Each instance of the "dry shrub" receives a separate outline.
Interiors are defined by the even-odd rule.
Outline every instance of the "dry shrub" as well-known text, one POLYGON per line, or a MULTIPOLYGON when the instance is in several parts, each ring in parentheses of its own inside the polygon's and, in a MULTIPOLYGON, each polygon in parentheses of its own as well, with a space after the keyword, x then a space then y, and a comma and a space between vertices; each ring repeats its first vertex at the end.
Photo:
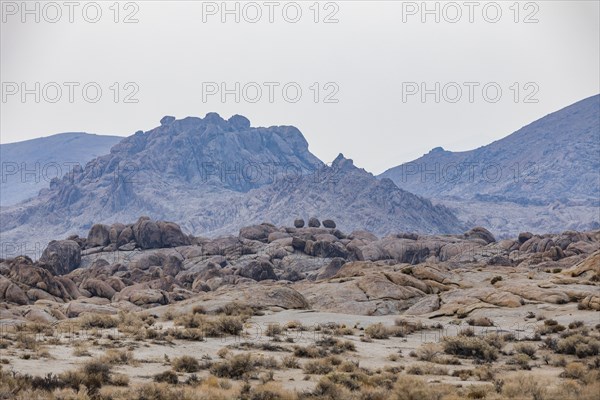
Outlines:
POLYGON ((542 400, 546 398, 547 390, 547 382, 543 382, 538 378, 528 375, 521 374, 513 378, 507 379, 502 386, 502 394, 511 399, 522 399, 524 398, 536 400, 542 400))
POLYGON ((101 358, 100 360, 105 363, 112 365, 133 365, 137 364, 133 354, 131 351, 125 351, 121 350, 109 349, 101 358))
POLYGON ((494 323, 490 318, 486 317, 479 317, 475 318, 471 318, 467 320, 468 325, 473 326, 489 327, 494 326, 494 323))
POLYGON ((306 362, 303 367, 303 371, 307 374, 311 374, 324 375, 332 372, 334 368, 332 364, 326 359, 321 359, 317 360, 314 360, 306 362))
POLYGON ((279 335, 283 333, 284 328, 283 330, 282 326, 276 323, 269 323, 265 331, 266 336, 274 337, 279 335))
POLYGON ((282 366, 286 368, 295 369, 300 367, 299 363, 296 357, 289 355, 288 356, 284 356, 281 361, 282 366))
POLYGON ((576 355, 580 358, 585 358, 591 356, 595 356, 599 354, 600 345, 600 341, 593 337, 580 335, 579 333, 562 339, 557 342, 555 351, 558 353, 576 355))
POLYGON ((174 370, 178 372, 184 372, 191 373, 196 372, 200 370, 200 365, 198 361, 194 357, 188 356, 183 356, 178 358, 173 359, 171 364, 174 370))
POLYGON ((415 377, 405 376, 400 376, 395 385, 393 391, 394 395, 393 398, 397 400, 440 400, 444 394, 447 394, 447 388, 437 388, 428 384, 423 380, 415 377), (442 392, 446 389, 446 393, 442 392))
POLYGON ((453 337, 445 337, 443 340, 443 348, 446 353, 462 357, 473 358, 483 361, 490 362, 495 361, 498 357, 498 349, 487 342, 485 339, 477 337, 470 337, 460 335, 453 337))
POLYGON ((235 302, 233 302, 225 305, 217 310, 217 314, 224 314, 228 316, 238 316, 243 317, 247 319, 255 315, 259 315, 260 314, 259 310, 256 310, 251 306, 235 302))
POLYGON ((560 324, 555 320, 551 319, 546 319, 548 320, 544 320, 544 324, 536 328, 536 333, 540 335, 544 335, 561 332, 565 330, 567 328, 566 327, 560 324))
POLYGON ((354 343, 348 340, 342 340, 329 336, 326 337, 315 342, 316 345, 322 348, 327 350, 330 354, 339 354, 343 353, 347 351, 357 351, 354 343))
POLYGON ((531 359, 536 359, 535 355, 538 348, 534 345, 525 343, 526 344, 517 344, 515 347, 515 351, 522 354, 526 355, 531 359))
POLYGON ((79 317, 79 323, 82 329, 88 329, 96 328, 100 329, 108 329, 117 327, 119 323, 119 319, 113 316, 104 314, 86 313, 84 315, 79 317))
POLYGON ((248 353, 241 353, 215 363, 210 368, 210 372, 214 375, 218 377, 234 379, 241 379, 255 372, 260 368, 274 369, 278 367, 277 361, 272 357, 254 356, 248 353))
MULTIPOLYGON (((244 317, 238 316, 223 315, 216 317, 211 317, 201 314, 185 314, 178 317, 175 321, 177 325, 181 325, 189 330, 188 333, 191 333, 193 338, 200 338, 205 336, 212 337, 218 337, 222 335, 239 335, 243 329, 244 317)), ((184 335, 185 331, 182 333, 178 333, 174 332, 174 334, 184 338, 191 335, 184 335)))
POLYGON ((368 336, 373 339, 388 339, 392 333, 392 329, 383 325, 382 323, 377 323, 369 326, 365 329, 364 333, 368 336))
POLYGON ((294 346, 294 354, 296 357, 307 358, 321 358, 327 356, 327 350, 321 347, 318 347, 314 345, 308 346, 294 346))
POLYGON ((414 375, 448 375, 448 371, 447 368, 436 365, 428 364, 415 364, 417 365, 412 365, 406 370, 407 374, 414 375))
POLYGON ((172 384, 177 384, 178 382, 178 378, 177 374, 173 371, 172 370, 168 370, 161 373, 157 374, 153 376, 153 380, 160 383, 162 382, 172 384))
POLYGON ((417 359, 421 361, 433 362, 437 358, 439 354, 441 349, 436 345, 431 343, 427 343, 416 350, 417 359))

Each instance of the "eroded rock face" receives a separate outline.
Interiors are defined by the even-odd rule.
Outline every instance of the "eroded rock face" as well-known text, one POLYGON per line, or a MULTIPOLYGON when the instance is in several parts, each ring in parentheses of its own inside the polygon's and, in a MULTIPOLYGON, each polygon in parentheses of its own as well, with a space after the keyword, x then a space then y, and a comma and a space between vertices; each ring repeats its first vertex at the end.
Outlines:
POLYGON ((277 280, 277 276, 274 271, 271 263, 264 261, 260 261, 254 260, 243 266, 240 270, 239 274, 244 277, 252 279, 256 281, 260 281, 270 279, 277 280))
POLYGON ((254 240, 264 242, 268 241, 269 234, 276 231, 276 229, 273 225, 269 224, 262 224, 258 225, 254 225, 242 228, 239 233, 239 237, 250 240, 254 240))
POLYGON ((160 248, 162 244, 162 233, 158 225, 147 217, 140 217, 140 219, 133 225, 132 230, 135 240, 141 249, 147 249, 160 248))
POLYGON ((63 275, 68 273, 79 267, 81 260, 81 249, 77 242, 70 240, 61 240, 57 241, 51 241, 43 252, 40 261, 50 267, 51 270, 56 274, 63 275))
POLYGON ((189 237, 184 234, 181 230, 180 226, 173 222, 158 221, 157 225, 161 233, 161 247, 175 247, 189 245, 190 243, 189 237))
POLYGON ((465 233, 465 236, 470 239, 481 239, 487 244, 495 242, 496 240, 490 231, 482 227, 476 227, 472 229, 465 233))
POLYGON ((103 224, 94 224, 88 233, 87 242, 88 247, 92 247, 101 246, 103 247, 108 245, 111 241, 110 236, 111 227, 103 224))
POLYGON ((8 279, 0 275, 0 300, 7 302, 22 305, 28 304, 29 300, 25 292, 17 285, 13 283, 8 279))

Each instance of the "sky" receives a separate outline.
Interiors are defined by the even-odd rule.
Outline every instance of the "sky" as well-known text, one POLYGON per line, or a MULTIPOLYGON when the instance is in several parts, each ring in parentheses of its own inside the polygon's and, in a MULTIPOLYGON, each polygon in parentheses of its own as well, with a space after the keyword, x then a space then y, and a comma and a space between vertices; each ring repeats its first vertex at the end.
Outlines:
POLYGON ((66 132, 84 132, 124 136, 154 128, 165 114, 180 118, 216 112, 225 118, 241 113, 255 126, 295 125, 307 139, 310 151, 325 162, 332 161, 340 152, 364 169, 377 174, 440 146, 453 151, 464 151, 488 144, 553 111, 600 92, 600 10, 598 1, 407 2, 403 1, 301 1, 211 2, 201 1, 73 2, 33 2, 3 1, 0 34, 0 80, 3 86, 0 107, 0 144, 66 132))

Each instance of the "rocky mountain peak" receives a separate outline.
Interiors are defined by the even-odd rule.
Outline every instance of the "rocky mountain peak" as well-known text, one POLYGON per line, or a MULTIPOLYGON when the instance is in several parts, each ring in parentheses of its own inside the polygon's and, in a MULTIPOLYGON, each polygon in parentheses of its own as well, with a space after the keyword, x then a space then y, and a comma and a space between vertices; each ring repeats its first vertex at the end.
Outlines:
POLYGON ((109 225, 118 221, 133 220, 142 214, 156 220, 174 220, 192 234, 210 235, 230 233, 245 225, 262 221, 271 221, 276 224, 288 219, 290 214, 303 215, 330 215, 336 218, 341 228, 351 230, 365 227, 380 234, 407 230, 438 233, 460 232, 464 227, 449 209, 432 205, 429 201, 401 190, 391 182, 380 181, 368 172, 355 166, 353 161, 340 153, 329 167, 308 151, 308 143, 300 131, 292 126, 251 127, 250 121, 244 116, 234 115, 227 120, 215 113, 208 113, 204 118, 190 117, 180 119, 170 116, 162 117, 160 126, 145 132, 139 131, 113 146, 109 154, 95 158, 83 168, 75 169, 61 179, 57 179, 39 196, 18 208, 3 210, 2 236, 14 238, 30 237, 31 226, 35 225, 45 236, 41 240, 82 233, 96 223, 109 225))

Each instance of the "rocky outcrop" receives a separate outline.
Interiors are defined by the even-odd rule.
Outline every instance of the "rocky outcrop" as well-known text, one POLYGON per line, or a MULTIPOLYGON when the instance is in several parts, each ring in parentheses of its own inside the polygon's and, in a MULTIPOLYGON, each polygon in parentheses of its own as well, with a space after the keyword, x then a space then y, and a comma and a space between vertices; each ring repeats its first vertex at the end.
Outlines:
POLYGON ((64 275, 79 267, 81 260, 81 249, 77 242, 70 240, 61 240, 57 241, 51 241, 45 249, 40 258, 40 262, 44 264, 54 273, 58 275, 64 275))
POLYGON ((274 225, 264 223, 259 225, 254 225, 242 228, 239 233, 239 237, 250 240, 254 240, 263 242, 267 242, 269 235, 270 234, 276 231, 276 229, 274 225))
POLYGON ((102 224, 93 225, 88 234, 87 241, 87 245, 90 247, 102 246, 102 247, 106 246, 111 242, 110 237, 110 227, 106 225, 102 224))
POLYGON ((277 276, 274 271, 271 263, 267 261, 263 261, 253 260, 243 266, 239 270, 239 275, 248 278, 252 279, 256 281, 260 281, 269 279, 273 280, 277 280, 277 276))
POLYGON ((294 308, 371 315, 405 314, 430 317, 443 316, 464 317, 479 309, 515 309, 532 304, 551 306, 574 303, 587 310, 597 310, 599 302, 594 289, 598 283, 600 252, 600 231, 542 234, 497 241, 484 228, 474 228, 461 235, 426 235, 411 233, 398 233, 380 238, 366 231, 357 231, 347 234, 330 225, 317 227, 278 227, 267 222, 242 228, 239 235, 214 238, 193 237, 183 234, 177 225, 142 217, 134 224, 93 225, 86 239, 77 238, 51 243, 46 250, 45 261, 35 262, 24 256, 0 262, 0 297, 9 310, 18 309, 17 318, 51 320, 76 316, 86 312, 115 313, 122 309, 143 309, 202 299, 214 305, 237 301, 264 307, 294 308), (79 268, 64 267, 60 250, 66 247, 80 249, 79 268), (131 235, 127 250, 114 244, 130 229, 131 235), (54 265, 71 272, 56 276, 54 265), (53 305, 41 310, 39 304, 53 305), (109 244, 104 247, 105 239, 107 231, 109 244))

